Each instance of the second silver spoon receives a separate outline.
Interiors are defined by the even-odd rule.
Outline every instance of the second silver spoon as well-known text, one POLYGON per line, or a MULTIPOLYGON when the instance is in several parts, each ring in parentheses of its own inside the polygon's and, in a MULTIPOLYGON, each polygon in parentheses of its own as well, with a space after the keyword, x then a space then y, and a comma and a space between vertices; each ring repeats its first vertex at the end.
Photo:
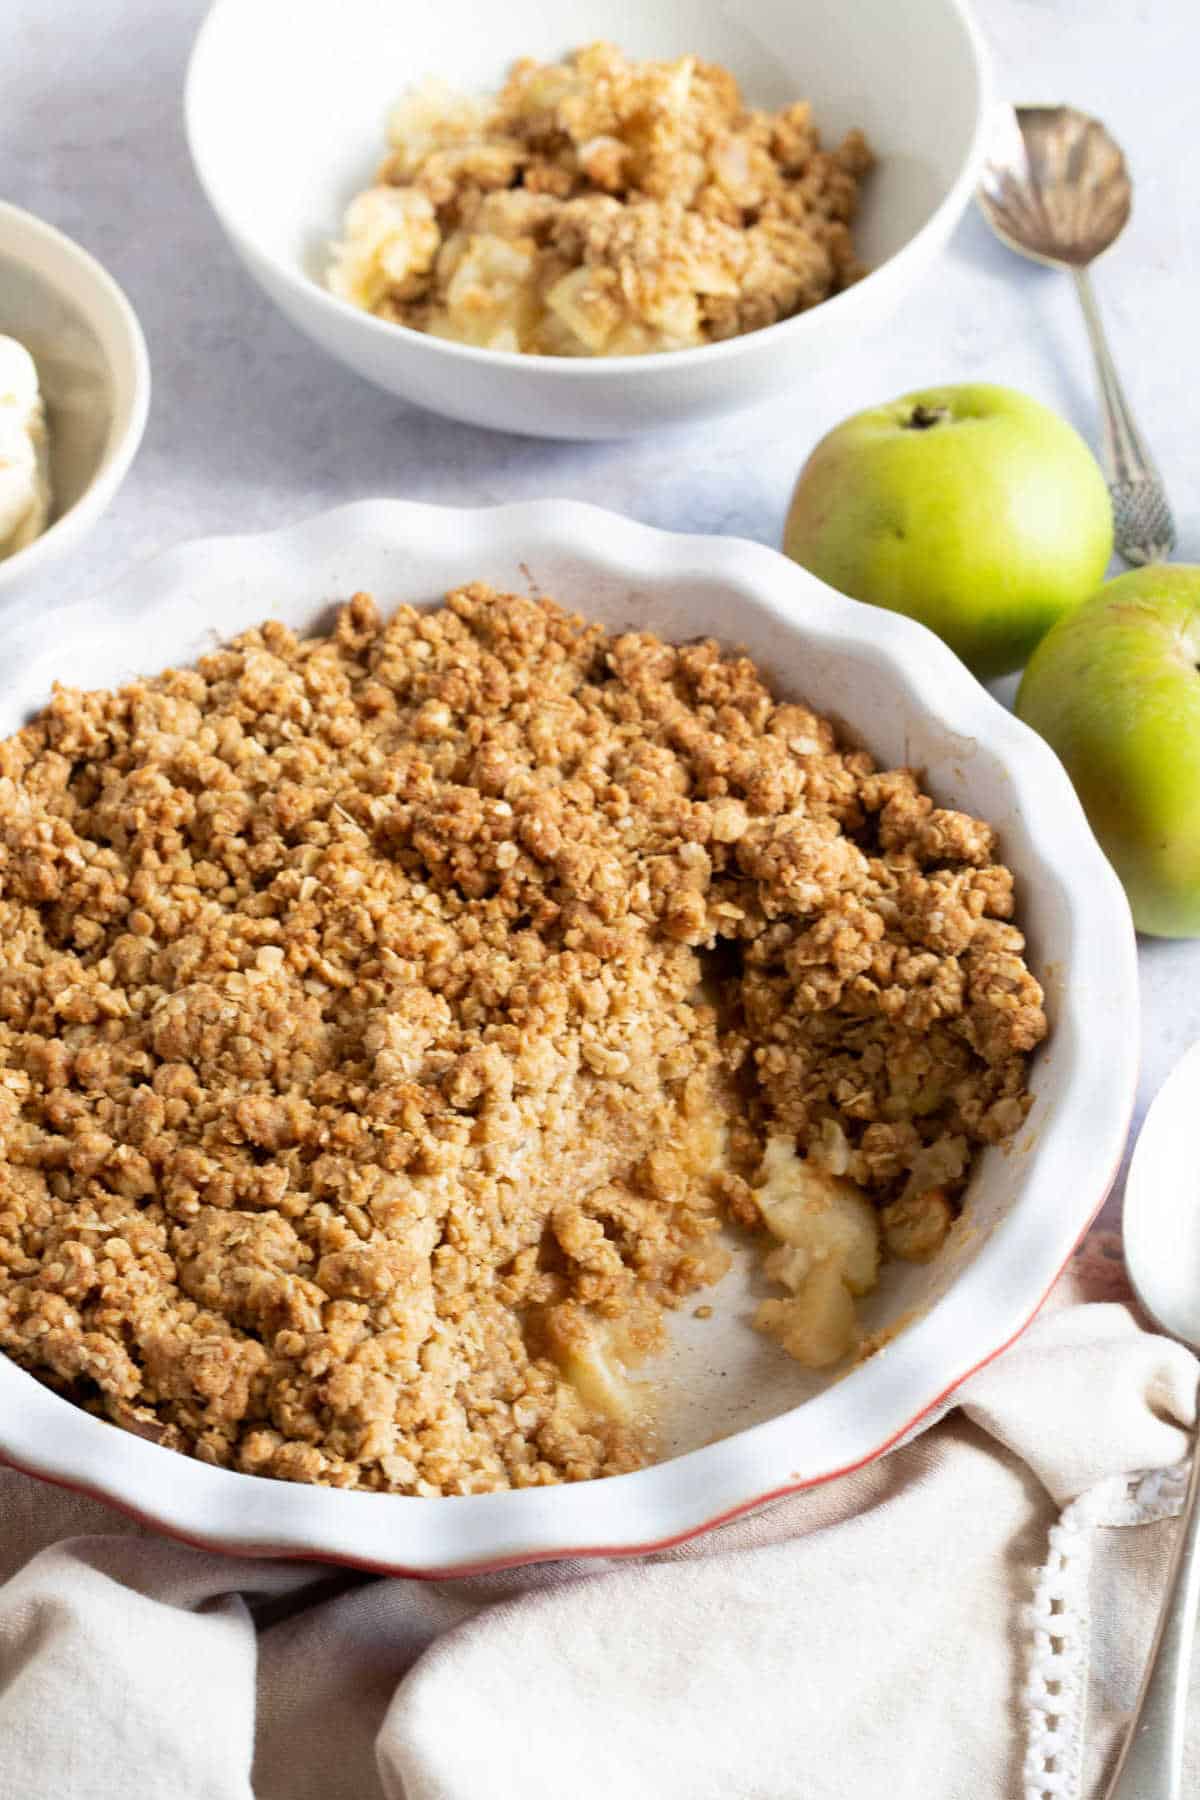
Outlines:
MULTIPOLYGON (((1125 1255, 1130 1277, 1142 1305, 1158 1326, 1200 1354, 1200 1180, 1193 1147, 1200 1092, 1200 1042, 1183 1058, 1154 1100, 1135 1146, 1125 1190, 1123 1217, 1125 1255)), ((1184 1730, 1197 1611, 1200 1606, 1200 1451, 1193 1446, 1193 1465, 1156 1637, 1128 1734, 1104 1800, 1183 1800, 1184 1730)))
POLYGON ((980 208, 997 237, 1019 254, 1071 273, 1080 299, 1094 356, 1104 418, 1104 462, 1113 505, 1115 546, 1122 559, 1133 566, 1168 559, 1175 545, 1175 531, 1164 487, 1131 413, 1111 358, 1087 266, 1114 243, 1131 215, 1132 186, 1121 149, 1099 122, 1069 107, 1006 106, 999 110, 995 138, 977 191, 980 208))

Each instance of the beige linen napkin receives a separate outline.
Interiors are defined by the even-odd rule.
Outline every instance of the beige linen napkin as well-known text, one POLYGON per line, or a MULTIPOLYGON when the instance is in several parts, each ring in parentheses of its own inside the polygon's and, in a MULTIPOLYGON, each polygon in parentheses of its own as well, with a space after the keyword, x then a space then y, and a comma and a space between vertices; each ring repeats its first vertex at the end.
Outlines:
MULTIPOLYGON (((969 1380, 939 1423, 872 1467, 654 1559, 557 1565, 458 1582, 366 1581, 318 1569, 217 1557, 152 1538, 99 1506, 6 1472, 0 1478, 0 1800, 552 1800, 992 1800, 1069 1800, 1097 1794, 1133 1697, 1162 1586, 1173 1527, 1160 1521, 1177 1508, 1198 1370, 1189 1353, 1138 1325, 1109 1252, 1093 1245, 1043 1316, 1009 1353, 969 1380)), ((1200 1684, 1187 1789, 1200 1794, 1200 1684)))

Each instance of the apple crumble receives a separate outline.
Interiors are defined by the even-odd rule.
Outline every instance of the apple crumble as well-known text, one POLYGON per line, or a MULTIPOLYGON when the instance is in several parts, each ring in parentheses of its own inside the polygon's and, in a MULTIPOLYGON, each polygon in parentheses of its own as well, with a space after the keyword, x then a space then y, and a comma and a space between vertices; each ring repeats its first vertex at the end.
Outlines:
POLYGON ((1046 1031, 1040 993, 1012 921, 1014 885, 987 824, 934 804, 910 769, 880 770, 805 704, 777 702, 750 661, 706 641, 675 647, 641 631, 612 635, 555 605, 467 585, 429 613, 402 606, 386 623, 363 593, 344 605, 330 634, 302 638, 270 622, 198 662, 106 693, 62 689, 0 754, 0 1347, 40 1378, 109 1421, 213 1464, 301 1481, 432 1496, 589 1478, 637 1466, 652 1448, 624 1369, 662 1341, 665 1314, 723 1274, 722 1225, 760 1234, 780 1297, 764 1301, 756 1323, 805 1363, 820 1367, 856 1345, 855 1297, 874 1285, 881 1256, 927 1259, 942 1245, 978 1146, 1008 1140, 1028 1110, 1027 1057, 1046 1031))
POLYGON ((598 42, 554 64, 518 61, 499 95, 474 99, 431 81, 401 101, 390 118, 388 152, 372 185, 351 203, 326 281, 332 292, 381 318, 481 348, 570 356, 628 355, 696 346, 758 329, 825 301, 862 275, 851 236, 860 182, 874 160, 861 132, 851 131, 836 149, 823 148, 807 101, 771 113, 745 109, 734 76, 691 55, 672 62, 632 61, 611 45, 598 42))

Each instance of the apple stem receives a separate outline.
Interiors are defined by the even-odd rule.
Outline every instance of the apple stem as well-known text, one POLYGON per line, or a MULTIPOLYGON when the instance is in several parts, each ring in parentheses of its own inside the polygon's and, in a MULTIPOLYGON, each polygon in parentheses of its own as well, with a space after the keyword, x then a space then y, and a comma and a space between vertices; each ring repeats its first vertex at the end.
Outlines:
POLYGON ((950 417, 949 408, 935 408, 919 403, 913 410, 906 424, 908 428, 920 430, 928 429, 950 417))

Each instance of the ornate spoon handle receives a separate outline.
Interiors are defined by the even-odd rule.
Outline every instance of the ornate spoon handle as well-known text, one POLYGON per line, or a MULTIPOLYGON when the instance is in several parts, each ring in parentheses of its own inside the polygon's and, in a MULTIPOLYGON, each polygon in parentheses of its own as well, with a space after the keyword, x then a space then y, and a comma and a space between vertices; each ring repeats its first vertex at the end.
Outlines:
POLYGON ((1155 1639, 1126 1741, 1105 1800, 1183 1800, 1182 1773, 1185 1717, 1196 1616, 1200 1603, 1200 1448, 1193 1450, 1193 1463, 1176 1546, 1155 1639))
POLYGON ((1072 269, 1094 356, 1104 418, 1106 472, 1113 504, 1115 548, 1125 562, 1137 566, 1168 559, 1175 545, 1175 530, 1164 487, 1131 413, 1112 360, 1091 281, 1085 267, 1072 269))

